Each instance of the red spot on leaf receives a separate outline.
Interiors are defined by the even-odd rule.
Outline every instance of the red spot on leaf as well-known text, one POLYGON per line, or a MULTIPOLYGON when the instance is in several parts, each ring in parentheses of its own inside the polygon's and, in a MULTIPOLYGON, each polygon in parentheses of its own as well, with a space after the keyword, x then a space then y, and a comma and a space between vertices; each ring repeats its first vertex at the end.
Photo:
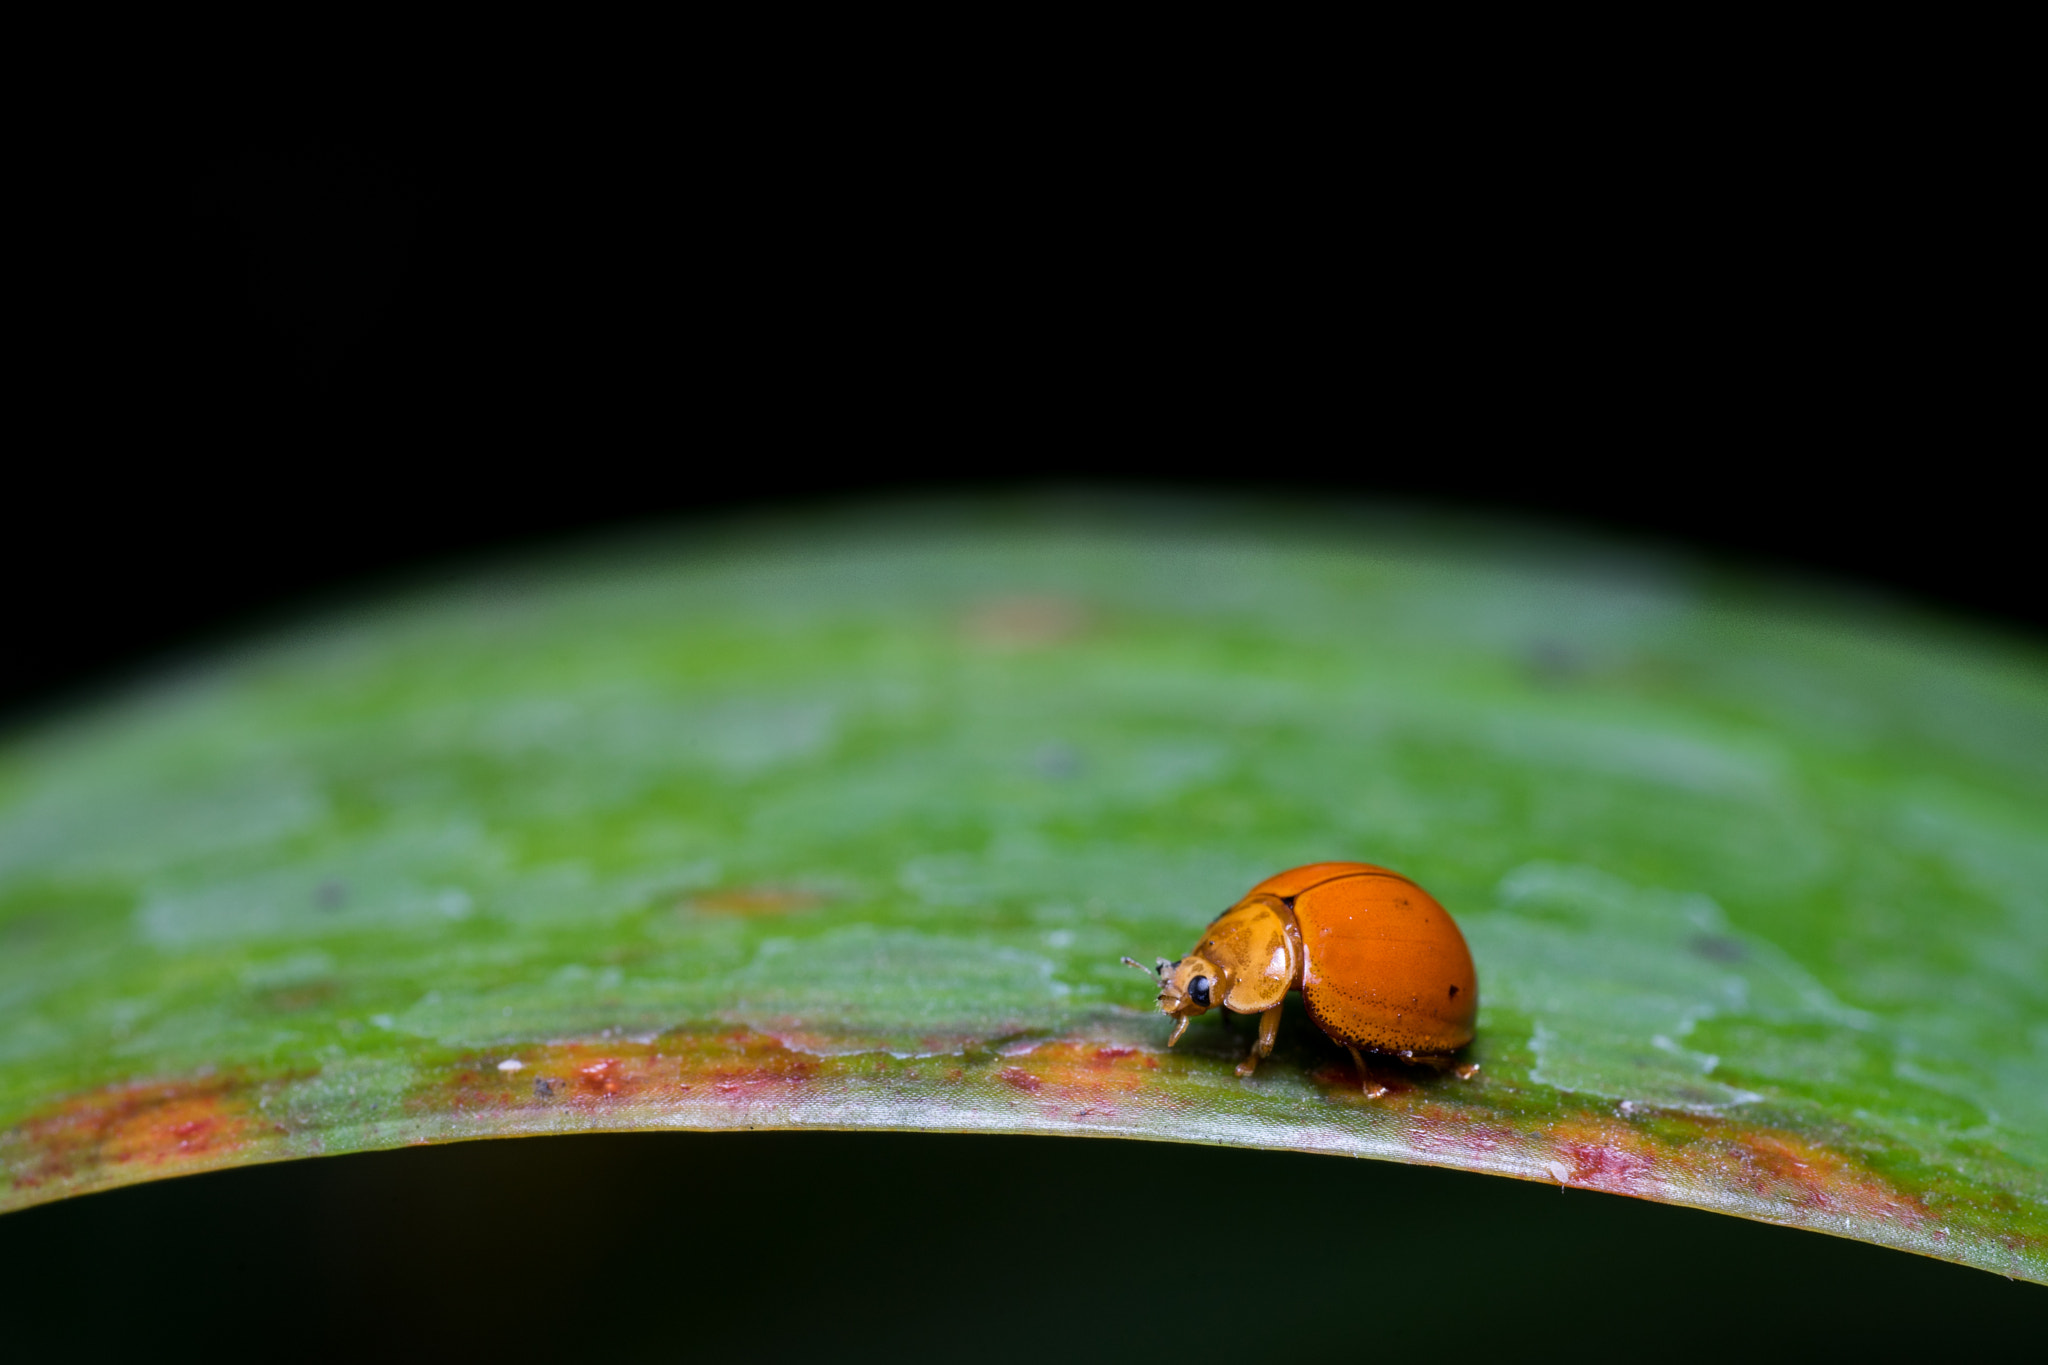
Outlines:
POLYGON ((709 913, 751 918, 776 916, 810 908, 822 903, 824 898, 817 893, 799 888, 754 887, 726 889, 701 893, 690 898, 688 904, 694 909, 709 913))
POLYGON ((1632 1192, 1637 1183, 1652 1173, 1650 1163, 1640 1155, 1615 1146, 1568 1142, 1563 1149, 1569 1168, 1568 1183, 1618 1193, 1632 1192))
POLYGON ((553 1106, 660 1109, 690 1101, 701 1104, 711 1097, 740 1103, 808 1082, 818 1069, 821 1059, 793 1051, 776 1039, 739 1026, 712 1033, 680 1032, 642 1041, 618 1039, 521 1046, 517 1071, 501 1072, 495 1060, 480 1063, 474 1059, 443 1072, 436 1081, 411 1093, 408 1104, 427 1113, 457 1111, 473 1121, 496 1127, 533 1108, 553 1106))
POLYGON ((631 1078, 622 1068, 620 1062, 614 1058, 606 1058, 577 1068, 579 1087, 584 1094, 610 1097, 618 1094, 631 1083, 631 1078))
POLYGON ((211 1077, 201 1080, 111 1087, 69 1100, 16 1126, 7 1137, 25 1151, 11 1159, 16 1187, 77 1184, 91 1187, 124 1182, 140 1173, 157 1174, 232 1164, 255 1144, 281 1130, 253 1112, 243 1087, 231 1078, 211 1077))
POLYGON ((1079 603, 1059 597, 1036 595, 1017 595, 987 599, 970 610, 963 623, 968 638, 983 646, 1005 651, 1034 649, 1061 643, 1080 635, 1087 625, 1086 613, 1079 603))

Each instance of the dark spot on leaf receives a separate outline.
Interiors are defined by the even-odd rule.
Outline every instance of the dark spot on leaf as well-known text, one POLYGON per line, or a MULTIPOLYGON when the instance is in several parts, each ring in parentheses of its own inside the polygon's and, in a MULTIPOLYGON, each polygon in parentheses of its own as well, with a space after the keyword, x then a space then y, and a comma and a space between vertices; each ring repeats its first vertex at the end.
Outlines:
POLYGON ((1734 963, 1746 960, 1748 952, 1741 942, 1727 937, 1712 935, 1698 935, 1691 942, 1691 949, 1696 955, 1712 961, 1734 963))
POLYGON ((1526 661, 1529 677, 1537 685, 1558 686, 1572 682, 1586 672, 1586 662, 1579 652, 1558 641, 1539 641, 1529 649, 1526 661))
POLYGON ((0 925, 0 941, 15 945, 27 945, 45 937, 54 922, 50 916, 39 914, 28 914, 0 925))
POLYGON ((346 903, 347 891, 345 884, 337 880, 329 880, 321 883, 316 889, 314 895, 314 903, 317 908, 324 911, 340 910, 346 903))
POLYGON ((330 980, 319 980, 271 990, 261 997, 265 1007, 277 1012, 288 1013, 300 1011, 325 1003, 338 993, 338 985, 330 980))
POLYGON ((1033 765, 1039 774, 1047 778, 1062 779, 1075 777, 1080 773, 1082 765, 1079 754, 1070 746, 1056 743, 1043 746, 1034 754, 1033 765))
POLYGON ((537 1099, 547 1100, 553 1097, 557 1089, 557 1082, 551 1078, 543 1077, 537 1077, 534 1082, 533 1093, 537 1099))

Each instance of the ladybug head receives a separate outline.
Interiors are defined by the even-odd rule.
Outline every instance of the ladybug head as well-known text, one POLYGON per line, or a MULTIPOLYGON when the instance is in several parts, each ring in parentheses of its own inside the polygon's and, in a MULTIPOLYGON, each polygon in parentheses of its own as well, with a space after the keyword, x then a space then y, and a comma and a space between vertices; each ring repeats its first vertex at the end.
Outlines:
POLYGON ((1215 965, 1202 957, 1192 955, 1177 961, 1160 958, 1151 970, 1127 956, 1123 962, 1155 976, 1159 986, 1157 1004, 1161 1012, 1176 1018, 1177 1022, 1167 1045, 1172 1046, 1180 1037, 1192 1019, 1221 1004, 1224 992, 1219 985, 1223 974, 1215 965))

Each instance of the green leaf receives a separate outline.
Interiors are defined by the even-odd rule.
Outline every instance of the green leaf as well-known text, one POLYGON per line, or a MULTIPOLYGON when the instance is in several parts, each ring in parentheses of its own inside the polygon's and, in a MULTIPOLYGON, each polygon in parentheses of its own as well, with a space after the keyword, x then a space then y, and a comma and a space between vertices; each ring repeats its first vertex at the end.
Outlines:
POLYGON ((2048 1283, 2048 677, 2040 653, 1871 605, 1776 593, 1658 560, 1362 516, 1106 504, 939 507, 733 529, 486 574, 308 626, 13 738, 0 767, 0 1207, 243 1163, 483 1136, 640 1128, 889 1128, 1140 1137, 1385 1157, 1611 1191, 1832 1232, 2048 1283), (1390 1094, 1368 1100, 1349 1060, 1292 1004, 1274 1057, 1248 1082, 1233 1076, 1251 1021, 1205 1016, 1170 1053, 1148 982, 1117 959, 1178 954, 1251 883, 1291 865, 1336 857, 1388 864, 1419 880, 1459 917, 1478 963, 1482 1001, 1473 1080, 1377 1066, 1390 1094))

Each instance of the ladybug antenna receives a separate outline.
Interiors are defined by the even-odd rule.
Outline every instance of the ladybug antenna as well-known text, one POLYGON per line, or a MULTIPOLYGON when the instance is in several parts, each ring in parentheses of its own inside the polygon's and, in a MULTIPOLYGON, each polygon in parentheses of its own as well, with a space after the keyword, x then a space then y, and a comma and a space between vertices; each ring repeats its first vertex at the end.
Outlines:
POLYGON ((1122 964, 1127 965, 1149 974, 1156 974, 1153 969, 1147 968, 1141 963, 1128 956, 1124 956, 1120 958, 1122 964))

